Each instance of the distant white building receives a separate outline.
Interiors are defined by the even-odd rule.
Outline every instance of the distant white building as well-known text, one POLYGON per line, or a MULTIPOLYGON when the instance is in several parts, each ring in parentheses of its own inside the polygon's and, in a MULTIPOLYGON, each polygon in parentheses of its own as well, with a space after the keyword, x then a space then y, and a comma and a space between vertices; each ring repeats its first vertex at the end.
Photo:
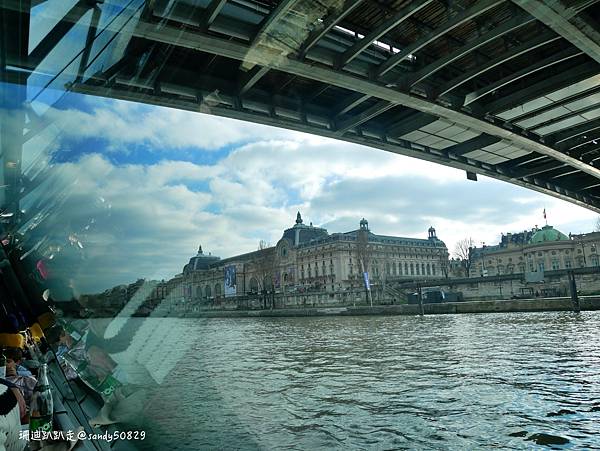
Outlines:
POLYGON ((600 232, 595 232, 568 236, 549 225, 514 234, 502 235, 501 242, 497 245, 471 248, 471 261, 469 277, 493 276, 507 274, 532 273, 575 268, 596 267, 600 266, 598 251, 600 247, 600 232))

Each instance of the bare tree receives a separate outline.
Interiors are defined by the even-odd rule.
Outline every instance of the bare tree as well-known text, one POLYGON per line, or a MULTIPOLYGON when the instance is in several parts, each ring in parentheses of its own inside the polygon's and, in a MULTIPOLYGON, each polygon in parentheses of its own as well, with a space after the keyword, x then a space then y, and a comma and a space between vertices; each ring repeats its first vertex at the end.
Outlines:
POLYGON ((259 289, 263 294, 263 305, 266 309, 266 295, 267 291, 273 291, 273 282, 275 274, 275 260, 276 252, 275 248, 265 241, 261 240, 258 246, 257 257, 255 261, 255 270, 258 280, 259 289))
POLYGON ((461 240, 456 243, 454 252, 454 256, 458 258, 461 262, 462 266, 466 273, 466 277, 469 277, 471 267, 472 263, 472 249, 475 245, 474 240, 470 237, 461 240))

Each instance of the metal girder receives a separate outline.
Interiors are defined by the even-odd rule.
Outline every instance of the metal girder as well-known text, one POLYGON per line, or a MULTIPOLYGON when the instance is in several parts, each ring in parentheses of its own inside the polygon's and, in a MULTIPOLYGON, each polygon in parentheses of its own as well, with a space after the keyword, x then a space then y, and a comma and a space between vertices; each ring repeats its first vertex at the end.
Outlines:
POLYGON ((287 15, 298 0, 281 0, 275 9, 275 10, 265 17, 265 19, 261 22, 260 27, 253 41, 253 45, 256 45, 260 40, 263 35, 267 35, 275 28, 280 25, 281 20, 287 15))
POLYGON ((374 105, 363 112, 350 118, 344 120, 339 122, 336 127, 336 131, 341 134, 379 115, 392 108, 396 105, 387 101, 379 101, 374 105))
MULTIPOLYGON (((595 87, 578 93, 574 95, 563 98, 558 101, 545 105, 533 110, 517 116, 513 117, 510 119, 512 123, 517 123, 534 117, 563 105, 580 100, 585 99, 598 93, 600 93, 600 86, 595 87)), ((589 107, 585 108, 580 108, 579 110, 575 110, 571 106, 571 112, 564 115, 556 116, 552 117, 551 121, 557 121, 570 115, 571 113, 580 114, 591 108, 589 107)), ((540 123, 530 128, 536 128, 541 126, 545 123, 540 123)), ((597 108, 598 104, 590 107, 592 108, 597 108)))
POLYGON ((473 70, 469 71, 458 77, 450 81, 441 87, 438 94, 440 96, 444 95, 455 89, 465 83, 496 67, 545 45, 560 39, 561 38, 553 34, 545 34, 530 41, 517 46, 511 49, 497 57, 489 61, 477 65, 473 70))
POLYGON ((44 37, 34 49, 30 52, 28 60, 28 66, 33 68, 37 67, 40 63, 56 46, 75 25, 88 11, 94 7, 94 3, 84 0, 79 0, 65 15, 44 37))
POLYGON ((403 22, 409 17, 433 2, 433 0, 420 0, 411 2, 409 5, 401 9, 398 13, 387 19, 362 39, 359 40, 342 54, 338 62, 338 67, 343 67, 355 58, 375 41, 403 22))
POLYGON ((581 135, 584 135, 589 132, 596 130, 600 128, 600 119, 596 119, 573 127, 571 127, 565 130, 557 132, 548 136, 548 140, 553 143, 558 145, 561 150, 563 148, 559 146, 566 145, 565 141, 571 140, 581 135))
POLYGON ((349 98, 341 102, 335 107, 334 116, 338 117, 343 115, 350 111, 357 106, 369 99, 371 96, 365 94, 359 93, 349 97, 349 98))
POLYGON ((310 64, 291 58, 274 58, 270 52, 249 52, 250 48, 244 44, 195 32, 183 31, 176 27, 168 26, 158 29, 152 24, 140 22, 134 32, 136 36, 215 54, 241 61, 246 60, 254 64, 262 65, 312 80, 330 84, 345 89, 361 93, 443 118, 467 128, 494 135, 528 151, 540 153, 554 158, 600 179, 600 170, 576 159, 572 158, 541 142, 536 141, 494 124, 433 102, 380 85, 376 82, 325 67, 310 64))
POLYGON ((464 105, 466 106, 493 92, 532 74, 567 60, 583 54, 581 51, 574 49, 567 49, 531 65, 526 68, 505 77, 500 80, 470 93, 466 95, 464 105))
POLYGON ((583 190, 587 190, 598 187, 600 186, 600 183, 593 183, 581 187, 580 189, 583 190))
POLYGON ((204 30, 208 30, 211 25, 214 21, 228 0, 212 0, 202 17, 200 24, 200 28, 204 30))
MULTIPOLYGON (((600 106, 599 104, 595 104, 590 106, 559 115, 558 114, 550 119, 539 123, 527 128, 530 130, 535 132, 537 130, 544 127, 561 121, 572 117, 581 115, 596 109, 600 106)), ((556 107, 560 106, 563 102, 557 103, 556 107)))
POLYGON ((270 69, 266 67, 262 66, 255 66, 244 74, 239 83, 239 95, 242 96, 256 84, 270 69))
POLYGON ((511 94, 503 96, 494 102, 480 103, 477 106, 480 111, 494 114, 498 112, 507 110, 552 92, 563 88, 597 74, 600 70, 598 66, 595 62, 589 62, 574 67, 569 71, 564 71, 549 77, 543 78, 540 82, 528 85, 521 89, 513 91, 511 94))
POLYGON ((600 148, 595 146, 600 146, 600 129, 596 129, 588 132, 584 135, 579 135, 575 140, 570 140, 558 146, 561 150, 569 152, 573 152, 574 151, 578 153, 581 151, 589 150, 590 146, 594 146, 596 150, 600 148))
POLYGON ((486 134, 481 135, 473 138, 461 143, 448 147, 443 150, 449 154, 457 156, 461 156, 465 154, 499 142, 501 139, 497 137, 486 134))
POLYGON ((395 137, 400 137, 404 135, 434 122, 439 119, 437 117, 419 112, 397 123, 396 123, 387 130, 387 135, 395 137))
POLYGON ((560 168, 564 166, 561 162, 551 161, 550 162, 529 168, 525 168, 513 171, 512 176, 516 178, 522 178, 529 177, 560 168))
POLYGON ((526 25, 534 21, 535 19, 520 15, 509 20, 494 28, 488 32, 469 42, 443 57, 434 61, 408 77, 405 83, 408 87, 418 83, 434 74, 448 65, 462 58, 477 49, 497 39, 502 36, 526 25))
POLYGON ((320 25, 311 31, 301 46, 299 53, 299 58, 302 59, 310 49, 334 27, 365 1, 366 0, 347 0, 339 11, 335 10, 326 17, 320 25))
POLYGON ((567 7, 562 0, 513 0, 513 2, 522 8, 534 17, 581 50, 593 59, 600 63, 600 33, 589 23, 581 17, 577 17, 577 9, 567 7))
POLYGON ((382 64, 375 70, 374 74, 376 78, 380 77, 395 67, 410 55, 420 50, 424 47, 460 25, 486 12, 504 2, 504 0, 478 0, 473 7, 459 13, 455 16, 439 27, 427 34, 422 38, 404 48, 399 52, 389 58, 386 62, 382 64))
POLYGON ((501 167, 510 169, 510 167, 514 168, 522 166, 540 160, 544 160, 548 157, 538 154, 532 153, 515 158, 508 161, 500 164, 501 167))
POLYGON ((552 174, 549 176, 553 179, 561 178, 567 176, 574 174, 576 174, 578 171, 576 169, 564 167, 559 169, 565 169, 565 170, 557 174, 552 174))
MULTIPOLYGON (((336 132, 324 126, 319 127, 302 122, 294 122, 265 114, 252 113, 244 103, 244 108, 228 107, 219 105, 207 108, 195 101, 172 97, 162 98, 126 88, 95 86, 82 84, 72 85, 72 91, 86 94, 163 106, 196 112, 201 111, 220 116, 284 128, 343 140, 349 142, 383 150, 441 164, 463 170, 475 172, 564 200, 600 213, 600 203, 594 199, 562 187, 545 183, 541 184, 536 184, 512 178, 503 171, 497 170, 495 166, 475 161, 468 163, 466 159, 459 156, 454 159, 446 158, 436 149, 429 149, 425 146, 412 146, 407 142, 388 139, 375 139, 369 138, 365 135, 346 134, 340 137, 336 132)), ((232 98, 226 101, 232 105, 236 103, 232 98)))

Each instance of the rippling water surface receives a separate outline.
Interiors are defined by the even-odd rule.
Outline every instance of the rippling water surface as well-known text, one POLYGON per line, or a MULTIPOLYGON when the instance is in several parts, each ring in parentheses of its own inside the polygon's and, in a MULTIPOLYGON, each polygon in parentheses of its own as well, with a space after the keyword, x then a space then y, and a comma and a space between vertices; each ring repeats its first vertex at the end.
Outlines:
POLYGON ((560 448, 600 448, 600 313, 517 313, 513 314, 455 315, 416 317, 349 317, 221 319, 163 319, 182 331, 181 345, 188 348, 186 356, 170 374, 168 386, 163 386, 154 401, 152 442, 156 448, 187 449, 443 449, 530 448, 545 446, 560 448))

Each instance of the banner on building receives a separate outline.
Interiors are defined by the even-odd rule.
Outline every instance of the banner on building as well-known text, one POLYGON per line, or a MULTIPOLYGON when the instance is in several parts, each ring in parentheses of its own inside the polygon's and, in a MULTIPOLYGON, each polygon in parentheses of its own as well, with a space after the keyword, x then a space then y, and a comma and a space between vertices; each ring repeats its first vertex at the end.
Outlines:
POLYGON ((231 265, 224 268, 224 293, 226 297, 235 296, 236 294, 236 265, 231 265))

